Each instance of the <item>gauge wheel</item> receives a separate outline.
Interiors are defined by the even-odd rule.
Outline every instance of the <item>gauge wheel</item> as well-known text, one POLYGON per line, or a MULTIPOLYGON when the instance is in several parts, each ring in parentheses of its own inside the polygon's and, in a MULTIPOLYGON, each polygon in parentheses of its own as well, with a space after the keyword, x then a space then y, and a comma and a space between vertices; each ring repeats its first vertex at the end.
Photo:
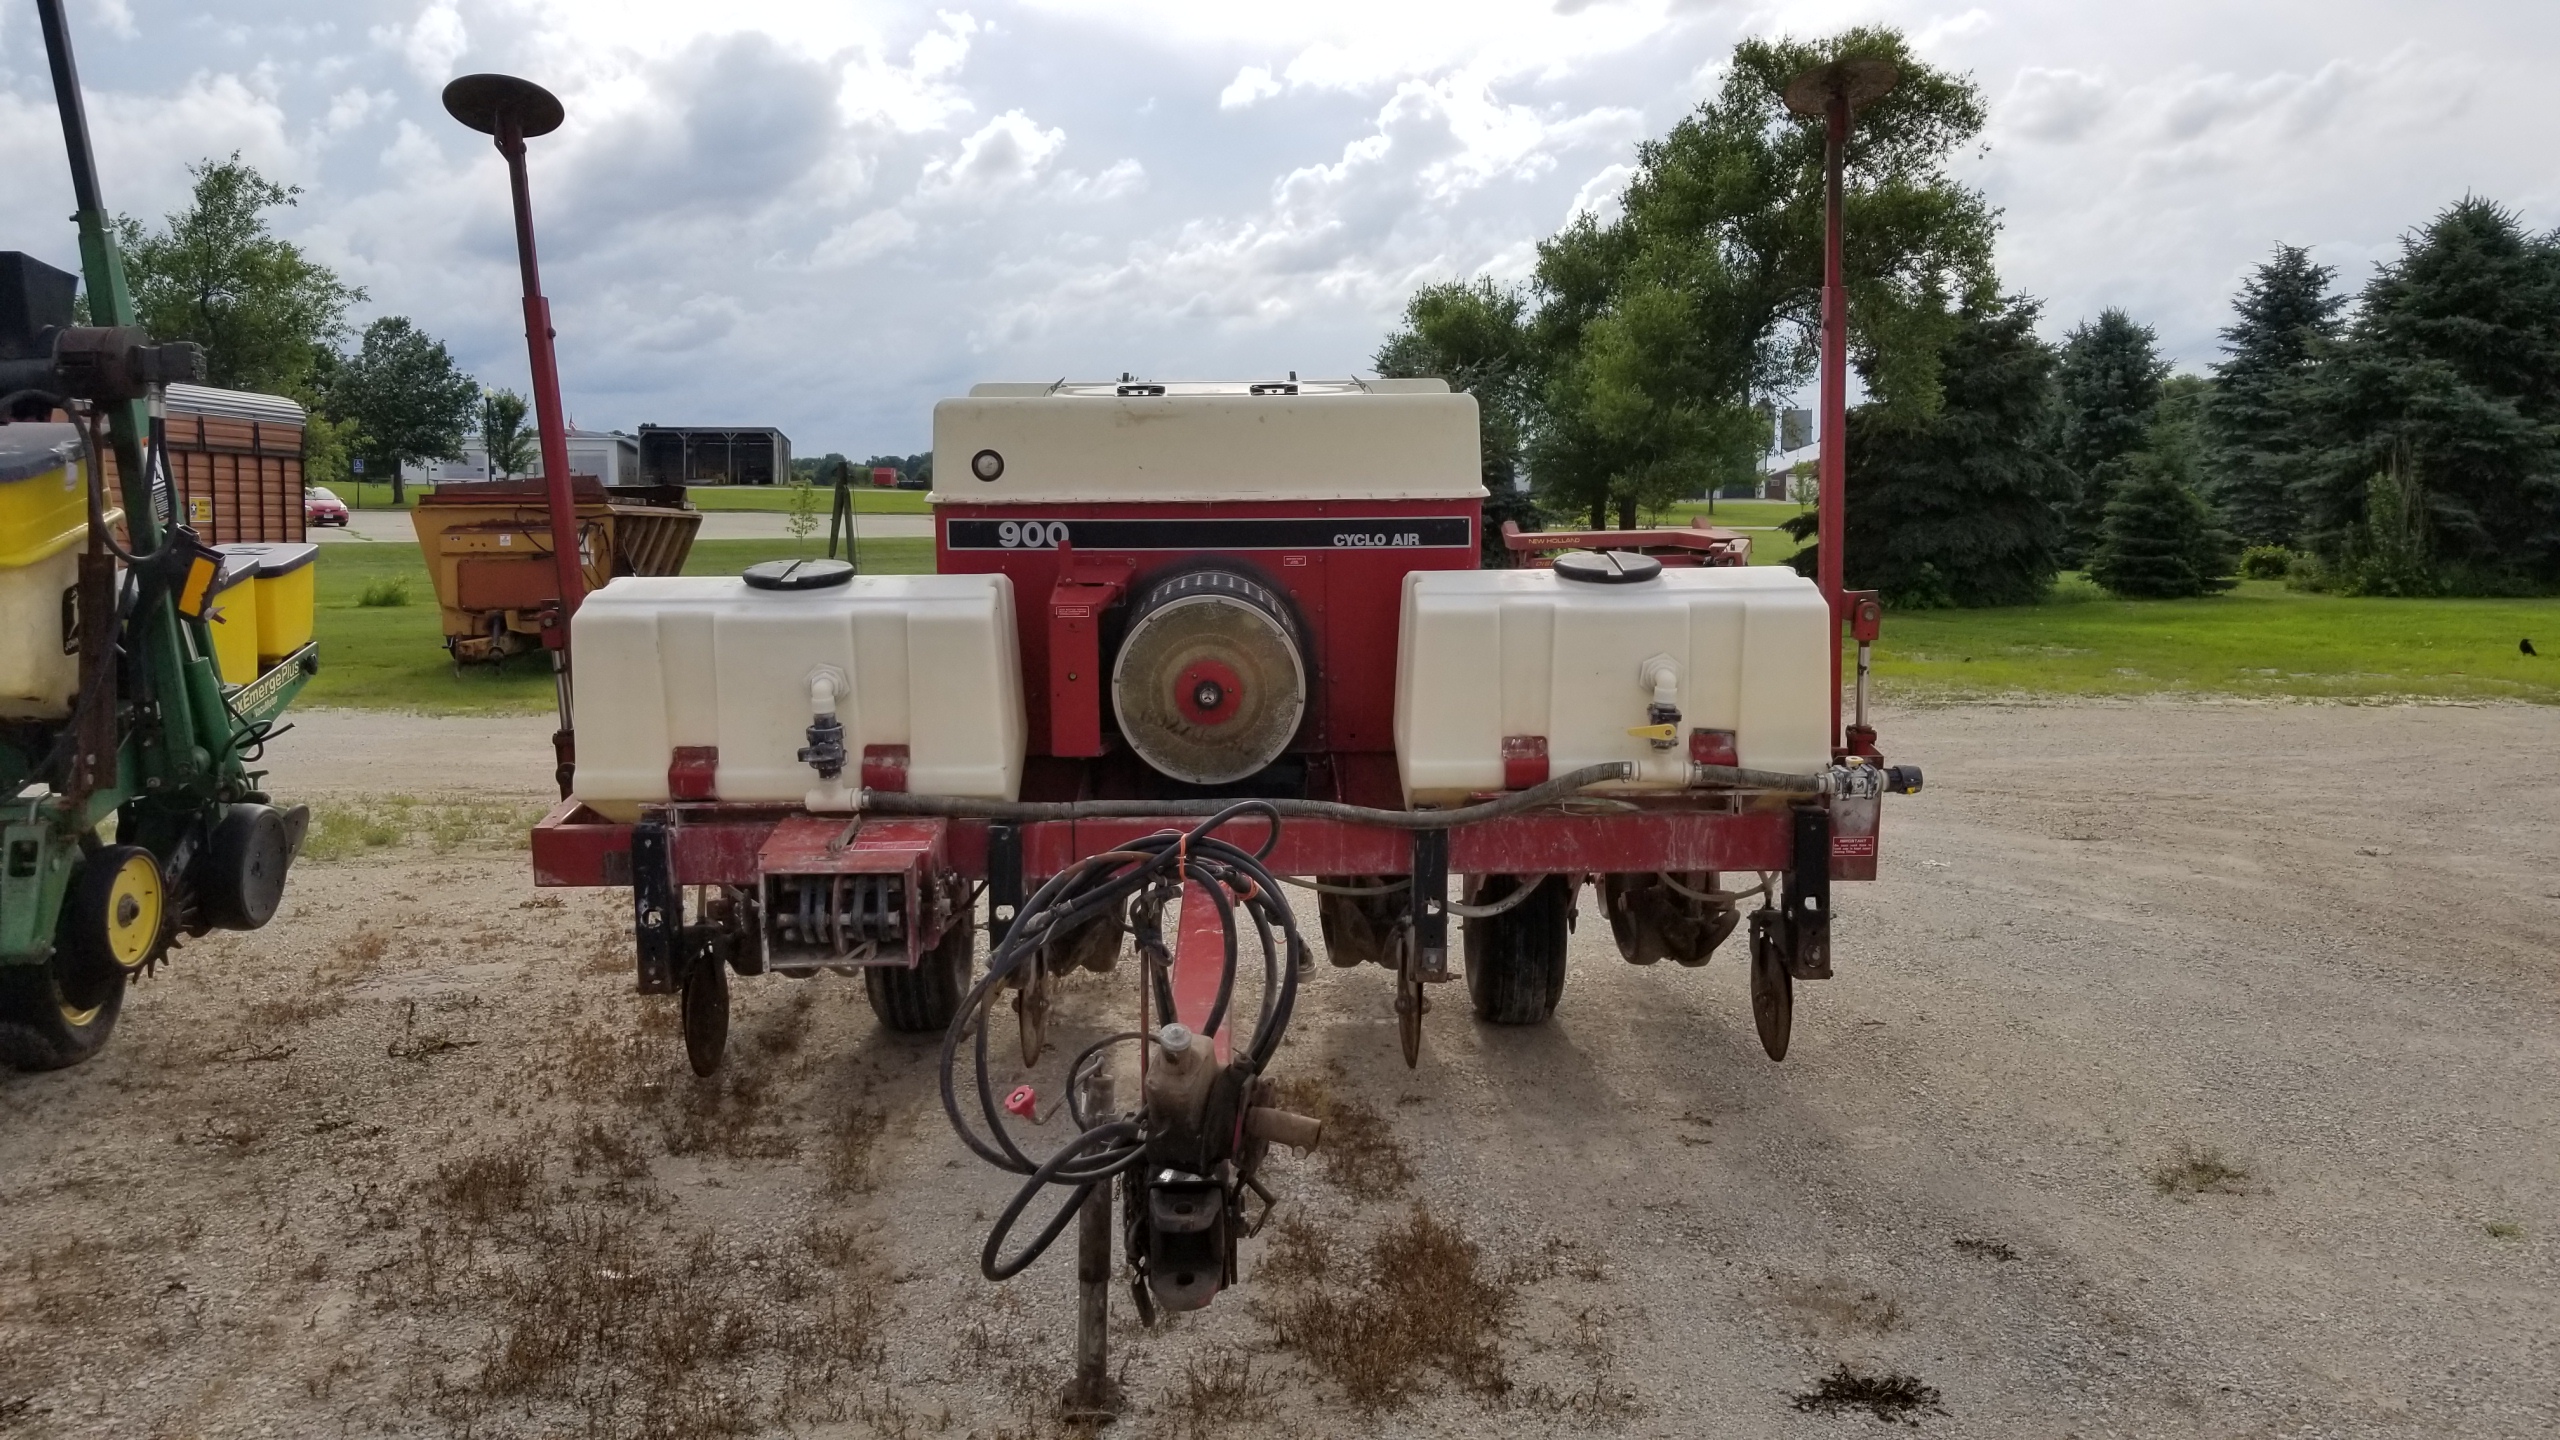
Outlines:
POLYGON ((965 910, 950 921, 940 941, 911 967, 873 966, 863 970, 867 998, 877 1018, 887 1028, 904 1034, 939 1033, 947 1030, 970 986, 973 971, 976 928, 973 916, 965 910))
POLYGON ((137 845, 106 846, 85 857, 66 898, 62 922, 65 945, 94 963, 108 966, 128 977, 143 972, 164 953, 168 938, 166 884, 156 855, 137 845))
MULTIPOLYGON (((110 957, 117 952, 81 935, 80 914, 84 905, 110 917, 116 910, 101 896, 114 896, 121 864, 100 864, 128 847, 108 847, 86 861, 66 900, 66 913, 50 955, 41 963, 0 966, 0 1064, 22 1071, 55 1070, 82 1062, 102 1049, 113 1031, 127 986, 128 971, 110 957)), ((138 914, 120 930, 126 938, 147 923, 155 938, 164 928, 156 898, 146 907, 126 891, 148 915, 138 914)))
MULTIPOLYGON (((1567 941, 1573 886, 1566 876, 1532 878, 1538 892, 1497 916, 1465 919, 1463 936, 1468 989, 1476 1014, 1487 1022, 1505 1025, 1538 1024, 1552 1016, 1565 982, 1567 941)), ((1474 906, 1494 903, 1515 895, 1524 881, 1516 876, 1496 875, 1487 877, 1468 899, 1474 906)))

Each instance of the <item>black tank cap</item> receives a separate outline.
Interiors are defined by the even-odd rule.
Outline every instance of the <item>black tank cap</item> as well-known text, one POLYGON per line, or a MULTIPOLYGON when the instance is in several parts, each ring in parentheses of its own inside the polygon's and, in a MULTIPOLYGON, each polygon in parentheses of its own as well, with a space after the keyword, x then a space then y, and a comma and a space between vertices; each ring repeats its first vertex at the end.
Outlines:
POLYGON ((854 577, 855 567, 845 560, 822 559, 767 560, 748 567, 741 576, 749 587, 763 590, 790 591, 818 590, 844 585, 854 577))
POLYGON ((1560 578, 1590 584, 1633 584, 1655 579, 1661 574, 1662 566, 1658 559, 1640 553, 1620 551, 1571 551, 1558 555, 1552 565, 1560 578))

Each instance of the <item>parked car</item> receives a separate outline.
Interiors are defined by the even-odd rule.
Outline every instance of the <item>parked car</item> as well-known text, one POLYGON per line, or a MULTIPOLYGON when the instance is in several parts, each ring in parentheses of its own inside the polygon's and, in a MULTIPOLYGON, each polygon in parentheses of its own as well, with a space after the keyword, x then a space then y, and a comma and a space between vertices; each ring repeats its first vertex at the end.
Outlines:
POLYGON ((327 487, 313 486, 305 488, 305 505, 306 523, 312 525, 330 525, 345 527, 349 522, 349 508, 327 487))

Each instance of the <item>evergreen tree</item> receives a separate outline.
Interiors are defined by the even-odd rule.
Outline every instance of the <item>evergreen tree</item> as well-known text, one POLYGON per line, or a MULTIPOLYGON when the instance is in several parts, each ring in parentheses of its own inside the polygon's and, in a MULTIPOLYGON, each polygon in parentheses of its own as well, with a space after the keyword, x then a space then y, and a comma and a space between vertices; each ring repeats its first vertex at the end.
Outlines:
MULTIPOLYGON (((2411 555, 2431 556, 2440 581, 2464 589, 2538 588, 2560 583, 2560 237, 2527 233, 2513 213, 2485 200, 2468 197, 2403 242, 2401 256, 2380 268, 2361 294, 2355 320, 2320 368, 2314 395, 2318 423, 2326 442, 2299 491, 2307 542, 2357 587, 2360 567, 2391 549, 2389 568, 2406 566, 2411 555), (2392 540, 2380 545, 2371 506, 2377 474, 2406 520, 2379 517, 2392 540)), ((2383 588, 2410 589, 2404 575, 2383 588)))
POLYGON ((2228 589, 2238 550, 2200 493, 2197 481, 2197 445, 2191 428, 2175 418, 2155 427, 2147 447, 2119 460, 2122 477, 2106 508, 2100 542, 2087 565, 2090 577, 2112 592, 2130 598, 2185 598, 2228 589))
POLYGON ((2334 268, 2314 263, 2304 247, 2282 246, 2245 281, 2234 306, 2238 319, 2221 332, 2227 359, 2215 367, 2216 383, 2205 417, 2210 488, 2229 524, 2246 545, 2294 545, 2297 540, 2297 513, 2292 492, 2304 472, 2304 455, 2319 443, 2304 423, 2307 394, 2321 350, 2338 335, 2345 296, 2330 293, 2334 268))
POLYGON ((2083 565, 2102 538, 2107 507, 2127 468, 2128 457, 2147 446, 2169 365, 2158 356, 2154 331, 2133 321, 2121 309, 2108 308, 2094 321, 2075 327, 2065 339, 2056 376, 2059 399, 2057 454, 2075 479, 2064 509, 2063 564, 2083 565))
MULTIPOLYGON (((1889 604, 1902 608, 2026 604, 2041 599, 2054 577, 2059 527, 2054 503, 2069 490, 2070 475, 2045 446, 2054 398, 2055 353, 2033 333, 2038 306, 2022 297, 1963 311, 1961 326, 1941 349, 1938 371, 1944 399, 1935 416, 1923 417, 1870 405, 1852 412, 1847 437, 1847 517, 1845 575, 1851 587, 1879 589, 1889 604)), ((1811 512, 1787 522, 1799 539, 1812 536, 1817 524, 1811 512)), ((1802 573, 1813 574, 1819 546, 1808 546, 1792 560, 1802 573)))

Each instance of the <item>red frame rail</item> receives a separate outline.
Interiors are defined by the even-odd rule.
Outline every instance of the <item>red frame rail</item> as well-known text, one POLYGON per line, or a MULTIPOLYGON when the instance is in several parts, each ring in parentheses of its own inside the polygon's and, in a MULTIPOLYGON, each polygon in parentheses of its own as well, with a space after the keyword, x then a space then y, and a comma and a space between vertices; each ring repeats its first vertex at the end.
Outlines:
MULTIPOLYGON (((1510 816, 1459 827, 1449 832, 1449 870, 1475 874, 1561 874, 1787 870, 1792 856, 1789 810, 1784 805, 1708 810, 1692 802, 1646 804, 1601 814, 1541 813, 1510 816)), ((708 803, 664 806, 676 884, 753 886, 759 879, 759 855, 777 825, 806 811, 708 803)), ((632 825, 602 816, 576 800, 560 801, 535 827, 530 841, 536 885, 549 887, 629 885, 632 825)), ((1401 875, 1412 870, 1413 831, 1326 819, 1290 818, 1265 864, 1275 875, 1401 875)), ((1184 822, 1147 818, 1044 821, 1019 825, 1023 874, 1035 880, 1058 873, 1079 860, 1184 822)), ((987 820, 949 821, 947 864, 958 873, 977 880, 987 877, 987 820)), ((1872 879, 1876 851, 1871 830, 1834 845, 1832 879, 1872 879)), ((1222 837, 1249 848, 1260 844, 1262 821, 1245 816, 1230 824, 1222 837)), ((825 817, 852 828, 861 816, 825 817)), ((891 816, 861 822, 892 825, 891 816)))

